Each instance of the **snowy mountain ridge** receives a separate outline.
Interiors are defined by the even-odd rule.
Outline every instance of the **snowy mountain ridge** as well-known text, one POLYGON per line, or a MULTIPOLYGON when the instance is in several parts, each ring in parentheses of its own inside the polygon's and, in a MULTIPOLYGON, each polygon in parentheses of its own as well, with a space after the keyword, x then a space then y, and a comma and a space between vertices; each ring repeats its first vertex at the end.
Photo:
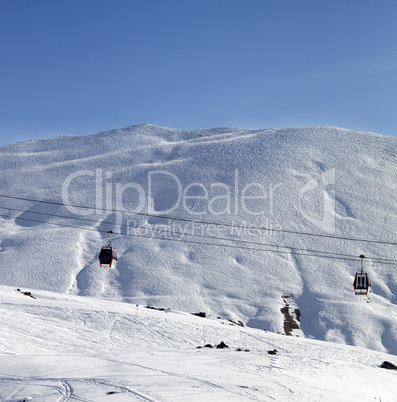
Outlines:
POLYGON ((88 136, 65 136, 39 141, 27 141, 0 148, 1 187, 0 194, 0 401, 201 401, 283 400, 300 401, 395 401, 395 371, 382 369, 384 361, 396 365, 397 339, 396 204, 397 138, 330 127, 290 129, 247 130, 234 128, 179 130, 149 125, 139 125, 88 136), (372 280, 372 293, 367 300, 353 295, 353 276, 360 268, 360 254, 365 254, 364 268, 372 280), (109 241, 109 229, 113 231, 112 242, 119 256, 115 270, 99 268, 98 250, 109 241))
POLYGON ((382 264, 380 259, 397 259, 395 244, 397 182, 396 177, 397 138, 331 127, 254 130, 231 128, 185 130, 147 125, 139 125, 88 136, 65 136, 39 141, 26 141, 0 148, 1 188, 0 268, 2 285, 35 289, 164 307, 186 312, 201 311, 256 328, 284 333, 285 316, 281 311, 285 306, 284 296, 292 295, 290 311, 300 310, 299 336, 365 347, 397 354, 397 328, 396 309, 397 273, 394 265, 382 264), (365 268, 372 280, 372 303, 365 303, 354 296, 352 288, 353 276, 360 267, 359 254, 366 255, 365 268), (98 254, 101 246, 108 241, 107 230, 114 230, 113 243, 120 257, 115 270, 99 269, 98 254), (381 243, 347 240, 354 238, 387 242, 381 243), (70 206, 43 203, 39 201, 50 201, 70 206), (86 206, 93 209, 78 209, 76 205, 86 206), (173 218, 168 220, 157 217, 165 215, 173 218))

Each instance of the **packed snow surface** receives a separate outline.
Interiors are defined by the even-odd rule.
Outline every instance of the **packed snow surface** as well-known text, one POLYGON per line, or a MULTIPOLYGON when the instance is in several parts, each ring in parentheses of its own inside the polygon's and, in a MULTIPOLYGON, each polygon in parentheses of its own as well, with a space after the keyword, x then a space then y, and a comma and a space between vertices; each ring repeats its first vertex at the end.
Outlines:
POLYGON ((391 356, 361 348, 295 337, 289 337, 233 324, 215 317, 199 318, 188 313, 152 310, 142 306, 78 296, 33 290, 31 294, 35 299, 10 287, 1 286, 2 302, 0 306, 1 334, 0 351, 0 401, 7 401, 196 401, 286 401, 395 401, 395 384, 397 372, 380 368, 381 362, 390 360, 391 356), (216 348, 223 341, 229 348, 216 348))
POLYGON ((40 141, 27 141, 0 148, 0 280, 2 295, 0 352, 0 400, 164 400, 396 400, 392 388, 395 373, 378 368, 384 359, 394 361, 397 354, 397 259, 395 229, 397 225, 397 138, 377 134, 327 127, 287 129, 247 130, 231 128, 179 130, 145 124, 88 136, 66 136, 40 141), (360 255, 364 254, 363 266, 373 284, 368 298, 355 297, 352 284, 355 273, 360 270, 360 255), (112 243, 118 254, 117 266, 111 269, 99 268, 98 254, 109 239, 108 230, 113 230, 112 243), (206 343, 218 344, 223 340, 230 349, 195 348, 206 343), (205 318, 190 315, 199 312, 205 313, 205 318), (165 311, 147 309, 148 304, 165 311), (277 348, 277 355, 267 354, 277 348))

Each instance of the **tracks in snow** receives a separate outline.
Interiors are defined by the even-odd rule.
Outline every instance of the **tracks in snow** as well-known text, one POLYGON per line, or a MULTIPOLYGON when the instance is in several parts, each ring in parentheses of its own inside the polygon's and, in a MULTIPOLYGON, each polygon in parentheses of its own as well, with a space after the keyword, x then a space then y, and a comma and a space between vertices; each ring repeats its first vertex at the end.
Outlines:
POLYGON ((100 379, 90 378, 72 378, 64 379, 40 377, 9 377, 11 378, 3 377, 0 380, 0 400, 9 401, 21 401, 21 400, 66 402, 72 401, 89 402, 93 400, 92 397, 88 399, 79 395, 88 394, 100 399, 106 397, 111 401, 111 395, 123 394, 123 400, 139 400, 155 402, 156 400, 143 393, 124 385, 111 382, 100 379))
POLYGON ((87 233, 83 231, 82 230, 79 236, 79 240, 77 243, 76 269, 72 272, 71 284, 69 289, 69 293, 70 292, 77 294, 78 294, 80 289, 79 288, 77 278, 79 273, 85 268, 84 257, 85 245, 87 242, 87 233))

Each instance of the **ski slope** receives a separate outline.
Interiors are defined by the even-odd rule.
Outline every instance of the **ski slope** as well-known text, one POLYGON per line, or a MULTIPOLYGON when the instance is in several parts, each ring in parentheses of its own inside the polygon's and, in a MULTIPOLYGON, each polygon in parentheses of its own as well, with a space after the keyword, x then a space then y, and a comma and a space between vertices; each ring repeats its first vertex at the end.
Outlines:
POLYGON ((61 297, 84 297, 97 303, 128 303, 126 307, 148 305, 184 312, 201 312, 227 320, 240 321, 254 330, 285 333, 285 316, 281 310, 287 306, 299 328, 292 331, 294 335, 397 355, 397 265, 380 263, 379 258, 397 260, 395 229, 397 225, 396 137, 329 127, 253 130, 230 128, 183 130, 147 125, 139 125, 88 136, 66 136, 40 141, 26 141, 0 148, 1 187, 0 194, 0 283, 5 286, 56 292, 61 297), (355 272, 360 269, 359 254, 366 255, 365 268, 372 280, 371 304, 354 296, 352 285, 355 272), (98 252, 108 240, 107 230, 114 230, 113 244, 120 256, 115 270, 99 269, 98 252), (29 201, 20 198, 91 207, 87 209, 29 201), (388 244, 348 240, 352 238, 384 241, 388 244), (304 255, 331 252, 333 258, 304 255), (167 215, 174 219, 160 219, 158 215, 167 215), (300 322, 292 313, 299 310, 300 322))
POLYGON ((32 297, 24 295, 25 289, 18 291, 12 287, 0 286, 2 301, 0 305, 0 317, 2 324, 0 328, 0 401, 28 401, 230 401, 395 401, 395 381, 397 372, 380 368, 383 361, 396 361, 396 356, 361 348, 296 337, 290 337, 241 326, 211 316, 202 318, 183 312, 154 310, 130 304, 39 290, 31 290, 32 297), (223 341, 229 347, 222 349, 202 347, 207 344, 218 345, 223 341))

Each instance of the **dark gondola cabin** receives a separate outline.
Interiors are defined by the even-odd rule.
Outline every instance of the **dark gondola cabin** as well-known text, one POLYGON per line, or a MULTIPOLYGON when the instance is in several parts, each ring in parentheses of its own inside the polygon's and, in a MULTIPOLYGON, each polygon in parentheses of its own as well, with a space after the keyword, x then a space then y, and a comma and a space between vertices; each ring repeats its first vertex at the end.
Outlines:
POLYGON ((103 246, 101 250, 99 255, 99 259, 100 267, 109 268, 114 268, 116 264, 117 259, 117 255, 116 250, 112 247, 111 236, 113 233, 112 231, 108 231, 110 238, 109 242, 107 246, 103 246))
POLYGON ((356 295, 366 296, 368 293, 370 286, 369 278, 368 277, 367 273, 356 273, 353 285, 354 289, 356 295))
POLYGON ((117 254, 113 247, 107 247, 103 246, 101 250, 99 256, 99 258, 100 266, 106 268, 114 268, 116 264, 117 258, 117 254))
POLYGON ((362 253, 359 257, 361 260, 361 272, 357 272, 355 276, 353 284, 355 295, 363 296, 367 296, 371 286, 369 279, 368 274, 364 272, 364 268, 363 263, 365 257, 362 253))

